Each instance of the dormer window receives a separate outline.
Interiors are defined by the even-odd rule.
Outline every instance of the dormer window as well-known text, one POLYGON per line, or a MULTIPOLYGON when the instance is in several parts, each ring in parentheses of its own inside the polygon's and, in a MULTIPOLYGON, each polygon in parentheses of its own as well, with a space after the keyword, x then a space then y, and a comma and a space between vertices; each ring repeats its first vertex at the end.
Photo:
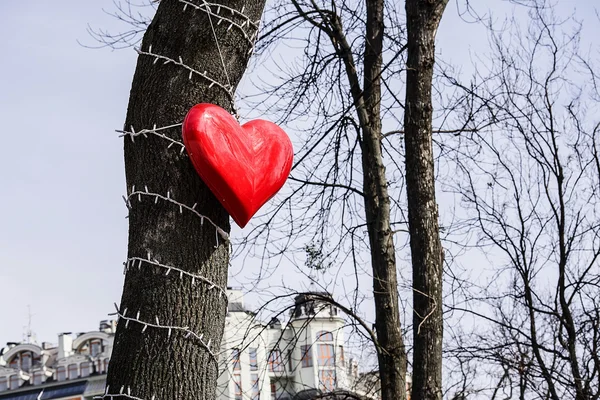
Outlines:
POLYGON ((26 372, 29 372, 33 366, 39 366, 41 358, 30 351, 24 351, 19 353, 18 353, 13 357, 9 363, 9 368, 20 369, 26 372))
POLYGON ((9 385, 11 390, 14 390, 19 388, 19 382, 20 380, 18 375, 11 375, 9 379, 9 385))
POLYGON ((62 366, 59 366, 56 371, 57 379, 57 381, 65 381, 67 376, 66 373, 66 367, 62 366))
POLYGON ((43 372, 39 371, 35 371, 33 375, 33 385, 39 385, 43 383, 43 372))
POLYGON ((102 339, 98 338, 94 338, 86 341, 80 346, 77 352, 84 355, 88 355, 92 357, 96 357, 104 351, 103 346, 102 339))
POLYGON ((20 354, 21 362, 21 369, 26 372, 29 372, 32 366, 32 354, 29 352, 24 352, 20 354))
POLYGON ((102 340, 100 339, 94 339, 90 341, 90 354, 92 357, 96 357, 98 355, 103 352, 102 345, 102 340))
POLYGON ((81 370, 81 377, 87 377, 91 374, 91 370, 92 364, 91 362, 84 362, 80 364, 81 370))
POLYGON ((77 364, 70 364, 68 367, 68 378, 71 379, 77 379, 78 377, 78 369, 77 364))

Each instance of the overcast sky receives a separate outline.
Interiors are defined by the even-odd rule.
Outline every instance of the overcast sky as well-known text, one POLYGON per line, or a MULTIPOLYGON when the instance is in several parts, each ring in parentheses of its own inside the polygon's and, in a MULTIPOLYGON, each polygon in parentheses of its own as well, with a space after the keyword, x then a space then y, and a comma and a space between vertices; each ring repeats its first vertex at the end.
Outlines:
MULTIPOLYGON (((86 32, 87 23, 115 31, 123 27, 116 20, 103 14, 102 8, 111 10, 112 0, 24 0, 16 1, 0 0, 0 120, 2 125, 0 152, 0 272, 1 297, 0 343, 21 340, 28 321, 28 304, 32 314, 32 328, 40 341, 56 342, 56 333, 66 331, 79 332, 97 329, 98 323, 114 310, 112 304, 119 301, 122 287, 122 263, 126 255, 127 231, 126 209, 121 198, 125 188, 122 142, 113 131, 122 127, 137 54, 131 49, 116 51, 105 49, 91 50, 78 45, 77 40, 93 44, 86 32)), ((484 50, 487 42, 484 34, 458 18, 455 3, 451 2, 438 33, 438 51, 447 60, 459 64, 467 60, 470 52, 484 50)), ((577 4, 577 16, 594 16, 594 1, 579 0, 560 5, 571 12, 577 4)), ((586 33, 586 37, 600 37, 597 20, 595 16, 586 33)), ((489 5, 505 6, 502 0, 488 0, 489 5)))

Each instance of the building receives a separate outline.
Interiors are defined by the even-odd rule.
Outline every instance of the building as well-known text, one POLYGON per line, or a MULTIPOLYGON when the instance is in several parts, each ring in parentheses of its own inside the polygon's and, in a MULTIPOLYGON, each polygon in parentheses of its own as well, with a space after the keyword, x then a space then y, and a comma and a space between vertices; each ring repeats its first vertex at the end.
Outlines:
POLYGON ((266 324, 259 321, 254 313, 245 309, 242 292, 238 290, 229 290, 229 309, 221 349, 220 366, 221 374, 218 382, 219 398, 236 400, 275 399, 288 400, 322 398, 322 393, 337 393, 339 398, 376 398, 376 395, 365 396, 369 393, 367 382, 358 372, 358 364, 355 360, 349 359, 345 353, 344 329, 345 321, 337 308, 326 301, 327 293, 308 293, 297 296, 288 321, 284 327, 276 317, 266 324))
POLYGON ((33 400, 60 399, 77 400, 90 399, 103 392, 116 326, 115 321, 102 321, 98 331, 83 333, 74 336, 70 332, 59 334, 58 345, 29 343, 9 343, 0 350, 0 400, 33 400))
MULTIPOLYGON (((368 374, 359 374, 357 362, 345 354, 344 328, 345 322, 337 308, 324 301, 327 295, 323 293, 310 293, 297 296, 285 327, 276 317, 268 323, 259 322, 255 313, 245 309, 242 291, 229 289, 229 304, 221 350, 219 354, 220 374, 218 381, 218 400, 249 400, 306 400, 314 398, 324 398, 323 393, 334 393, 326 398, 337 399, 377 398, 377 382, 368 374)), ((98 331, 77 334, 63 333, 58 336, 58 345, 27 343, 8 343, 0 352, 0 400, 88 400, 103 393, 116 327, 115 321, 102 321, 98 331)))

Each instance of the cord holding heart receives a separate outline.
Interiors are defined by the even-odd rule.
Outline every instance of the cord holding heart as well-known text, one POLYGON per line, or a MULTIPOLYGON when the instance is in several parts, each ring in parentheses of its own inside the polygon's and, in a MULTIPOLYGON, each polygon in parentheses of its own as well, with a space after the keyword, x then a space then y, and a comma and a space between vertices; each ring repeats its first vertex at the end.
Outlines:
POLYGON ((204 103, 195 106, 189 111, 182 125, 183 140, 188 154, 196 171, 237 224, 243 228, 260 208, 280 190, 290 173, 293 157, 293 147, 288 135, 277 125, 271 122, 259 119, 250 121, 240 126, 236 119, 224 109, 216 105, 204 103))

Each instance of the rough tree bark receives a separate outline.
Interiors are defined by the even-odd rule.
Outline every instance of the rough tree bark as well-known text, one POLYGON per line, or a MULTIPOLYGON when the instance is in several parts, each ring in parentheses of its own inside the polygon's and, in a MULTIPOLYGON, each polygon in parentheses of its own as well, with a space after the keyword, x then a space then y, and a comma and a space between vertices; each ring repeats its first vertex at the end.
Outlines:
POLYGON ((398 297, 395 249, 390 217, 390 200, 387 187, 388 186, 382 152, 381 93, 381 78, 384 28, 383 18, 384 8, 384 0, 366 0, 367 11, 364 68, 364 92, 362 96, 364 103, 357 101, 357 108, 363 136, 361 141, 363 176, 363 188, 366 218, 373 274, 373 289, 376 315, 375 324, 377 337, 380 347, 378 354, 379 371, 381 382, 381 399, 386 400, 406 398, 406 354, 401 329, 398 297))
MULTIPOLYGON (((143 333, 143 324, 121 318, 119 322, 107 380, 108 394, 123 392, 144 399, 212 399, 216 398, 217 364, 203 345, 193 336, 186 338, 186 332, 149 326, 143 333)), ((222 288, 226 286, 230 244, 217 238, 215 227, 192 212, 171 202, 143 195, 132 197, 130 206, 128 257, 150 257, 163 264, 175 266, 185 271, 205 276, 222 288)), ((163 0, 144 36, 140 50, 159 54, 184 63, 221 83, 236 87, 246 68, 251 46, 238 28, 229 29, 229 22, 217 25, 220 14, 242 26, 244 17, 213 6, 212 22, 219 40, 217 47, 207 12, 188 7, 183 11, 184 3, 177 0, 163 0), (223 53, 228 77, 224 72, 219 50, 223 53)), ((219 289, 175 272, 165 275, 166 271, 147 262, 137 263, 126 274, 120 309, 120 313, 149 323, 185 327, 203 337, 203 341, 218 353, 224 326, 226 302, 219 289)), ((180 123, 189 109, 199 102, 210 102, 231 110, 231 100, 228 92, 196 74, 189 79, 189 70, 172 62, 165 64, 160 60, 155 64, 155 57, 141 54, 139 58, 132 86, 125 127, 138 131, 180 123)), ((197 203, 196 211, 207 216, 226 232, 230 229, 228 215, 195 172, 185 152, 181 155, 179 146, 167 147, 170 142, 151 133, 147 137, 125 138, 125 162, 127 190, 148 190, 190 206, 197 203)), ((216 2, 242 12, 252 21, 259 21, 266 0, 219 0, 216 2)), ((181 141, 180 127, 161 131, 169 137, 181 141)), ((245 23, 244 28, 250 37, 255 31, 245 23)))
POLYGON ((405 126, 406 176, 410 241, 413 272, 413 333, 414 339, 412 389, 412 400, 433 399, 442 400, 442 343, 443 329, 442 306, 442 284, 443 252, 439 235, 438 212, 435 194, 434 165, 432 138, 432 81, 435 58, 435 37, 447 0, 406 0, 407 28, 408 35, 406 97, 404 122, 405 126))

